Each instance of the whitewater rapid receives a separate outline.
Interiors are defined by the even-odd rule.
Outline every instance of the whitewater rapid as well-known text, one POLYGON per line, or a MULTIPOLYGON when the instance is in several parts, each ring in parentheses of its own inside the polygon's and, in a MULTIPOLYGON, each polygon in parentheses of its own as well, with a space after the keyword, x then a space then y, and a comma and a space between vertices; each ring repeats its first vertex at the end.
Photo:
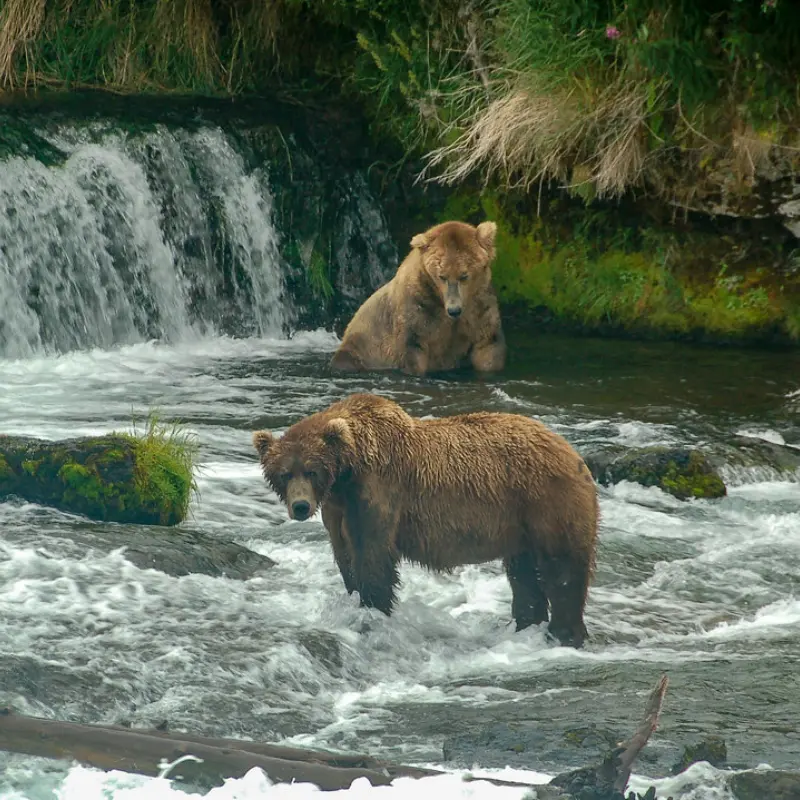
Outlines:
MULTIPOLYGON (((171 729, 373 753, 388 758, 447 767, 441 748, 448 737, 507 722, 534 723, 548 743, 591 721, 628 735, 657 676, 666 670, 671 681, 662 724, 650 748, 664 763, 695 735, 724 734, 733 764, 787 766, 800 762, 800 744, 782 733, 800 714, 793 665, 800 654, 800 483, 744 474, 723 500, 682 502, 657 490, 626 483, 600 490, 602 522, 598 569, 586 613, 592 639, 583 651, 549 646, 538 628, 515 634, 510 623, 510 592, 500 564, 469 566, 441 576, 404 564, 397 611, 388 619, 345 594, 320 519, 293 523, 262 481, 251 442, 252 430, 264 427, 277 431, 353 391, 373 391, 393 397, 415 415, 433 415, 485 408, 537 415, 580 447, 599 441, 629 446, 657 443, 694 443, 743 431, 796 441, 798 432, 787 409, 788 393, 751 413, 731 399, 721 413, 708 414, 694 384, 676 401, 658 390, 659 405, 644 413, 607 395, 615 381, 624 388, 634 371, 622 357, 601 386, 577 368, 565 380, 563 356, 576 342, 558 342, 524 369, 484 382, 410 378, 395 375, 335 376, 326 367, 337 337, 318 330, 287 339, 208 336, 173 344, 143 342, 118 347, 0 360, 0 430, 56 438, 128 429, 152 408, 184 422, 200 441, 199 489, 184 527, 233 540, 279 562, 275 569, 246 581, 198 575, 175 577, 127 562, 122 549, 102 553, 82 544, 89 521, 19 501, 0 504, 0 674, 5 676, 0 702, 31 714, 147 727, 168 720, 171 729)), ((33 800, 56 788, 60 799, 193 797, 161 780, 102 773, 18 756, 5 757, 0 797, 33 800)), ((268 786, 262 774, 252 773, 206 795, 217 800, 314 793, 312 786, 268 786)), ((521 791, 445 778, 427 779, 430 790, 483 800, 521 797, 521 791)), ((582 760, 555 747, 530 762, 536 781, 582 760)), ((700 764, 689 775, 698 785, 718 793, 680 796, 726 797, 722 773, 700 764)), ((380 792, 399 799, 425 788, 401 780, 382 790, 355 785, 347 796, 380 792)), ((126 526, 104 525, 113 533, 124 547, 126 526)), ((647 785, 648 761, 631 787, 647 785)), ((684 777, 659 783, 671 792, 684 777)))

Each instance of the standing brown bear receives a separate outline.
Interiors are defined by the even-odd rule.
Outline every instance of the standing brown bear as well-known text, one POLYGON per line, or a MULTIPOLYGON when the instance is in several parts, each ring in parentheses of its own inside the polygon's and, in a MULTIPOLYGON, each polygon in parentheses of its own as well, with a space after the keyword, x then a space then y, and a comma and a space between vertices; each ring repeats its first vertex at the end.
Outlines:
POLYGON ((331 362, 333 369, 357 371, 362 370, 397 369, 416 375, 459 368, 469 363, 479 372, 499 371, 505 364, 506 348, 497 301, 491 281, 491 264, 495 257, 496 223, 487 221, 475 226, 451 220, 412 237, 411 251, 390 281, 381 287, 362 304, 345 330, 342 341, 331 362))
POLYGON ((502 558, 512 591, 512 610, 517 630, 548 620, 548 602, 551 614, 549 632, 562 643, 580 647, 586 635, 583 613, 594 562, 599 513, 596 487, 587 466, 568 442, 538 421, 516 414, 481 412, 430 420, 414 419, 393 401, 370 394, 355 394, 292 425, 280 440, 263 430, 252 435, 266 480, 287 506, 290 518, 301 520, 311 517, 319 506, 347 592, 359 591, 361 604, 391 614, 399 581, 398 565, 401 557, 438 571, 502 558))

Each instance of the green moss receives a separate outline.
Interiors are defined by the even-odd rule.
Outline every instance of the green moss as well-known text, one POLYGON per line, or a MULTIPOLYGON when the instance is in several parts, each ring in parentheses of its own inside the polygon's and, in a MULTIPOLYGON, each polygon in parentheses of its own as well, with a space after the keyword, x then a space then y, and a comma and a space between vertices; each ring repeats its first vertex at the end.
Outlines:
POLYGON ((717 498, 725 496, 726 492, 725 484, 716 473, 707 471, 705 459, 698 452, 692 452, 689 457, 688 465, 679 465, 673 461, 668 462, 667 470, 660 478, 659 484, 663 490, 679 498, 684 499, 691 497, 700 498, 717 498))
POLYGON ((680 499, 699 498, 718 498, 726 495, 726 488, 724 483, 701 451, 676 448, 651 447, 631 452, 614 461, 610 468, 612 481, 628 480, 646 486, 656 486, 680 499))
POLYGON ((0 453, 0 481, 8 480, 14 478, 15 474, 13 470, 4 456, 0 453))
POLYGON ((193 474, 196 446, 192 438, 176 425, 169 427, 160 425, 155 416, 150 416, 144 431, 50 442, 20 437, 0 437, 0 487, 4 493, 13 493, 32 501, 86 515, 94 519, 133 523, 175 525, 185 518, 192 492, 195 488, 193 474))
POLYGON ((63 505, 95 517, 103 519, 113 518, 126 510, 123 495, 124 487, 105 482, 95 469, 70 460, 59 469, 58 476, 65 485, 62 500, 63 505))
POLYGON ((157 416, 153 414, 148 420, 143 435, 127 435, 134 448, 134 475, 135 501, 137 506, 145 509, 158 516, 161 525, 171 525, 182 521, 186 516, 192 493, 196 488, 193 476, 194 463, 197 451, 196 441, 176 425, 169 427, 159 424, 157 416))
POLYGON ((23 460, 22 465, 23 470, 30 476, 35 477, 39 468, 42 464, 42 460, 23 460))
POLYGON ((727 748, 725 740, 721 736, 709 735, 701 741, 685 746, 681 757, 673 767, 673 773, 683 772, 692 764, 705 761, 717 767, 723 767, 727 760, 727 748))
POLYGON ((632 333, 742 340, 778 335, 788 340, 800 341, 800 275, 782 274, 770 266, 781 259, 781 249, 700 231, 677 232, 673 229, 625 224, 619 215, 591 209, 581 209, 555 200, 540 216, 530 212, 529 202, 522 212, 490 191, 471 194, 462 189, 450 198, 436 219, 494 220, 498 226, 493 280, 502 307, 545 308, 557 322, 587 330, 621 330, 632 333), (736 269, 728 267, 728 259, 734 255, 738 261, 736 269))

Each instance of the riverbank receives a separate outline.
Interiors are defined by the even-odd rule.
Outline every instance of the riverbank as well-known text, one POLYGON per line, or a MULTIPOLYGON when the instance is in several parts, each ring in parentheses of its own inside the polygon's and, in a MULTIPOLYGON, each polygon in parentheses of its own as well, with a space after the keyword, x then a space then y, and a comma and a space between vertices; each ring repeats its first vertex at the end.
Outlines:
MULTIPOLYGON (((417 179, 424 162, 407 158, 399 145, 375 147, 367 119, 355 104, 347 107, 314 94, 298 105, 282 94, 207 100, 189 96, 123 96, 96 91, 4 94, 0 157, 31 156, 47 166, 58 166, 66 157, 41 131, 64 125, 87 129, 99 125, 136 140, 161 127, 196 131, 208 123, 224 127, 244 156, 244 170, 265 170, 278 199, 272 211, 281 233, 275 243, 285 268, 285 281, 300 310, 295 322, 302 327, 324 325, 341 329, 357 306, 403 257, 413 234, 445 219, 496 220, 499 230, 494 280, 508 325, 527 330, 550 330, 608 336, 793 347, 800 339, 800 246, 780 219, 711 218, 699 212, 676 211, 659 201, 582 199, 550 185, 537 194, 483 185, 470 179, 454 189, 417 179), (371 229, 377 218, 359 211, 344 225, 350 233, 335 232, 348 191, 340 182, 344 173, 356 175, 377 203, 381 229, 371 229), (361 238, 362 244, 349 245, 342 238, 361 238), (367 259, 354 254, 374 250, 367 259)), ((162 206, 162 215, 175 212, 162 206)))

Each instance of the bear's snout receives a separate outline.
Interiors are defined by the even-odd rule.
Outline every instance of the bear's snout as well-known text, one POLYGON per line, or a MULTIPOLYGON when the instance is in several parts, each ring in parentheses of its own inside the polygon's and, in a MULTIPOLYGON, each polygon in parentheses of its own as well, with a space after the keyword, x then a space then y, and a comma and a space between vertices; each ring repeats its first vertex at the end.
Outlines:
POLYGON ((458 318, 462 312, 462 308, 459 306, 448 306, 446 310, 448 315, 454 319, 458 318))
POLYGON ((296 500, 291 505, 291 510, 293 518, 299 521, 304 521, 310 516, 311 508, 310 503, 304 500, 296 500))

